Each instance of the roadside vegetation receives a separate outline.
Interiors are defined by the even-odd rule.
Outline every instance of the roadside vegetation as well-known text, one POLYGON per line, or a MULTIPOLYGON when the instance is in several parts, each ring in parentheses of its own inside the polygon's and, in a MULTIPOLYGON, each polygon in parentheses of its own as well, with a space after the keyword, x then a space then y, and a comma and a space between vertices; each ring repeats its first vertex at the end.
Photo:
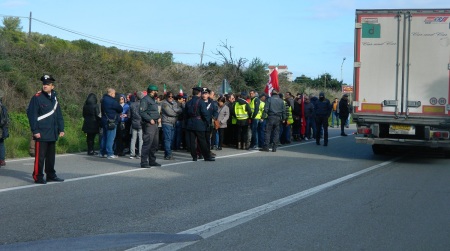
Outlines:
MULTIPOLYGON (((88 93, 94 93, 100 98, 109 86, 120 92, 127 93, 145 89, 149 83, 157 84, 161 89, 165 83, 167 90, 177 93, 181 86, 185 93, 190 93, 190 88, 199 83, 218 91, 224 78, 231 86, 233 92, 247 91, 253 89, 262 92, 268 80, 267 63, 258 58, 250 60, 233 56, 231 46, 225 41, 221 41, 215 53, 222 61, 193 66, 174 62, 173 54, 169 52, 162 53, 122 50, 115 47, 106 47, 84 40, 67 41, 53 36, 36 33, 27 34, 23 32, 19 18, 5 17, 0 28, 0 90, 4 92, 3 103, 7 106, 11 118, 10 137, 6 140, 7 158, 12 158, 28 156, 28 151, 31 134, 26 113, 26 109, 32 96, 41 89, 40 75, 47 72, 56 78, 55 89, 58 94, 65 121, 66 136, 57 142, 57 153, 63 153, 84 151, 86 147, 85 136, 81 130, 82 120, 82 107, 88 93)), ((292 82, 288 80, 286 75, 280 74, 279 83, 282 92, 316 94, 326 86, 326 92, 329 99, 339 97, 342 83, 326 73, 316 78, 311 78, 303 75, 292 82)))

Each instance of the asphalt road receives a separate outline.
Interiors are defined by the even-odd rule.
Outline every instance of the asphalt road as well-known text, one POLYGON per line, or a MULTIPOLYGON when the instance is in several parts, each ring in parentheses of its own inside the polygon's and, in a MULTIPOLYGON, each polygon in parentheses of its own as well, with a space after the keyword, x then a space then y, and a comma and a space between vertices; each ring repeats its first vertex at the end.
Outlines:
POLYGON ((175 160, 169 161, 162 160, 162 152, 157 153, 162 167, 141 170, 138 160, 125 158, 111 160, 79 154, 57 156, 56 165, 57 174, 67 180, 62 183, 34 184, 31 177, 33 158, 7 160, 7 166, 0 169, 0 250, 238 250, 450 250, 450 161, 441 156, 419 151, 397 151, 385 156, 374 156, 369 145, 355 144, 354 136, 340 137, 338 129, 330 129, 329 147, 318 146, 312 141, 296 143, 280 147, 276 153, 238 150, 227 148, 217 152, 216 162, 192 162, 188 152, 175 152, 175 160))

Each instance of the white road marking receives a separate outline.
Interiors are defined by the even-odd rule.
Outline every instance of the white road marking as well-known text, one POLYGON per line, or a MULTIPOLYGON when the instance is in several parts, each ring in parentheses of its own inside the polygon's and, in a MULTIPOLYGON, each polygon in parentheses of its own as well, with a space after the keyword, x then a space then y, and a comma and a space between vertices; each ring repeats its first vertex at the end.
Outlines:
MULTIPOLYGON (((149 170, 145 168, 137 168, 135 169, 127 170, 114 172, 95 175, 81 177, 77 178, 67 179, 62 183, 58 182, 49 182, 44 186, 59 184, 76 181, 96 178, 126 173, 140 171, 149 170)), ((32 184, 28 185, 0 189, 0 193, 11 191, 24 189, 31 188, 39 186, 42 186, 42 184, 32 184)), ((249 154, 260 153, 260 151, 246 151, 242 153, 228 155, 224 156, 216 157, 216 159, 226 158, 249 154)), ((177 165, 192 163, 192 161, 181 161, 179 162, 175 162, 161 165, 161 167, 177 165)), ((311 141, 305 142, 278 147, 278 149, 286 148, 310 143, 314 143, 311 141)), ((8 162, 16 162, 23 161, 34 160, 34 158, 23 158, 17 159, 8 160, 8 162)), ((56 157, 64 157, 71 156, 79 154, 62 154, 60 155, 56 155, 56 157)), ((33 163, 25 163, 22 165, 33 165, 33 163)), ((338 138, 342 136, 338 136, 336 137, 331 137, 328 139, 338 138)))
MULTIPOLYGON (((212 236, 242 224, 273 211, 301 200, 351 179, 392 163, 402 158, 403 157, 397 157, 393 159, 367 168, 359 171, 311 188, 275 201, 270 202, 261 206, 214 221, 188 230, 177 233, 179 234, 189 234, 198 235, 205 239, 212 236)), ((166 244, 162 243, 149 245, 143 245, 127 250, 128 251, 133 251, 166 250, 171 251, 180 249, 196 243, 197 241, 192 242, 166 244)))

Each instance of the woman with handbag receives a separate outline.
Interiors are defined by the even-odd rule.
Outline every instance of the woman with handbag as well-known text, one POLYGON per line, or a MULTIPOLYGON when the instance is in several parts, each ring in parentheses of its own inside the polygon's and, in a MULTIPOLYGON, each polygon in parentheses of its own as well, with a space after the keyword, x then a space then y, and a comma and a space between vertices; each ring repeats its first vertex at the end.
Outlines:
MULTIPOLYGON (((226 102, 226 98, 222 96, 218 100, 218 107, 219 105, 218 112, 218 116, 217 120, 214 121, 214 131, 218 131, 219 137, 219 141, 218 145, 217 150, 222 150, 222 146, 224 138, 224 132, 227 127, 227 122, 229 118, 230 115, 229 108, 225 103, 226 102)), ((215 135, 215 133, 212 134, 215 135)))

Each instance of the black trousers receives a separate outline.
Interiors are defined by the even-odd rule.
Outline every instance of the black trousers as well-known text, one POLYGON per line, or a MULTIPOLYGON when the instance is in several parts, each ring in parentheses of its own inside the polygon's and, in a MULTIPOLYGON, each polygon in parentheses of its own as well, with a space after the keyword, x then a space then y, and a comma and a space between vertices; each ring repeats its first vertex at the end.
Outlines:
POLYGON ((226 128, 219 128, 218 130, 219 134, 219 138, 218 147, 222 147, 222 145, 224 141, 224 133, 226 128))
POLYGON ((345 127, 348 116, 346 117, 340 118, 341 122, 341 134, 344 134, 344 127, 345 127))
POLYGON ((159 143, 159 132, 158 125, 156 124, 152 125, 148 123, 147 123, 143 125, 143 143, 141 157, 141 166, 145 166, 148 164, 153 164, 156 162, 156 158, 155 153, 157 152, 159 143))
POLYGON ((248 130, 249 126, 247 125, 236 125, 236 128, 237 142, 247 143, 248 139, 248 130))
POLYGON ((52 178, 56 177, 56 173, 54 168, 55 162, 55 156, 56 142, 45 142, 35 141, 35 160, 34 165, 33 178, 35 181, 39 180, 43 180, 44 174, 43 175, 44 169, 45 165, 45 172, 48 178, 52 178))
POLYGON ((327 144, 328 142, 328 117, 317 117, 315 118, 316 124, 316 143, 320 143, 320 138, 321 128, 323 128, 323 135, 324 143, 327 144))
POLYGON ((192 158, 197 158, 197 143, 198 143, 201 154, 206 158, 211 158, 210 151, 207 144, 205 134, 206 134, 204 131, 200 131, 188 130, 190 144, 189 142, 190 147, 190 151, 192 158))
POLYGON ((86 137, 87 144, 87 148, 88 148, 87 152, 89 153, 93 153, 94 151, 94 144, 95 138, 97 134, 98 133, 87 133, 87 139, 86 137))
POLYGON ((271 116, 266 119, 266 123, 265 136, 264 148, 269 148, 272 132, 273 134, 273 143, 275 148, 276 148, 279 141, 280 137, 279 137, 281 120, 280 117, 276 116, 271 116))

